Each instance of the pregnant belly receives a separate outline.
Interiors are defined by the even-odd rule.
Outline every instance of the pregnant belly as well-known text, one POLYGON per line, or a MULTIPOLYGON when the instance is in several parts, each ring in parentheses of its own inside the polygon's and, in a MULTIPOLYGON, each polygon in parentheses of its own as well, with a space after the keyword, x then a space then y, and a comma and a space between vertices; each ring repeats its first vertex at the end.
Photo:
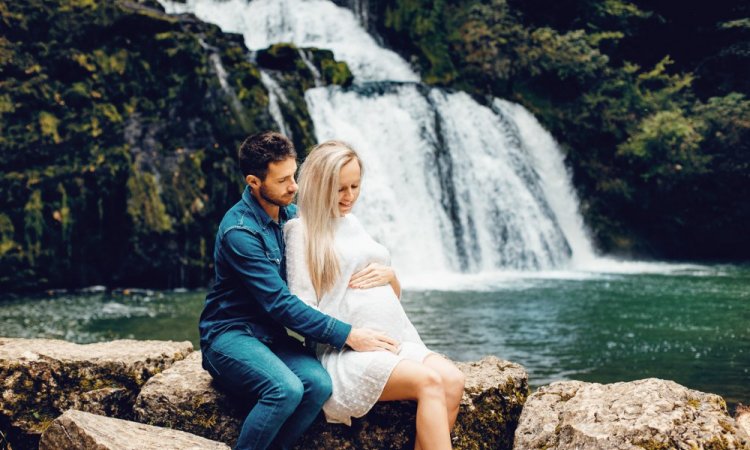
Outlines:
POLYGON ((389 285, 370 289, 348 289, 345 296, 341 309, 345 316, 344 320, 356 327, 365 327, 381 331, 396 339, 401 339, 404 331, 406 315, 400 302, 389 285))

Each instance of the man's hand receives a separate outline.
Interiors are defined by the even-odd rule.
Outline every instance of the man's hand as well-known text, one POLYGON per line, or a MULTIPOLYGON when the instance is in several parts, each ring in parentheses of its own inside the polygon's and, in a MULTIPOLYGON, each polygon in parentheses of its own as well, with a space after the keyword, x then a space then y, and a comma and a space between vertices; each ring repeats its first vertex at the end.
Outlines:
POLYGON ((399 342, 380 332, 365 328, 352 328, 349 335, 346 340, 347 345, 356 351, 389 351, 393 353, 398 353, 400 345, 399 342))
POLYGON ((349 287, 364 289, 387 285, 397 278, 392 267, 376 263, 371 263, 359 272, 353 274, 349 282, 349 287))

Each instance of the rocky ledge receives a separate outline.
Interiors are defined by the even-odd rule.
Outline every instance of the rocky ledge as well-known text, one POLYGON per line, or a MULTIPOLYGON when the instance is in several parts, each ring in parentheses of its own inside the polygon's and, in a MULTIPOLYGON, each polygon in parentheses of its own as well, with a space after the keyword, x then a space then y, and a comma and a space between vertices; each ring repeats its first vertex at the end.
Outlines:
MULTIPOLYGON (((3 390, 0 399, 0 448, 27 449, 169 449, 174 448, 221 449, 234 443, 249 404, 227 396, 215 389, 210 376, 201 368, 201 355, 187 342, 135 341, 126 340, 84 345, 52 340, 0 339, 0 378, 3 390)), ((575 381, 559 382, 544 386, 529 396, 527 374, 521 366, 491 356, 477 362, 457 364, 468 377, 453 438, 454 449, 585 450, 750 450, 750 410, 739 406, 735 420, 729 417, 723 398, 689 389, 670 381, 651 379, 605 385, 575 381)), ((304 435, 298 449, 413 449, 415 405, 410 402, 380 403, 362 419, 355 420, 351 426, 329 424, 321 419, 304 435)))
POLYGON ((57 419, 46 429, 40 441, 39 450, 183 450, 187 449, 204 450, 230 450, 227 445, 183 432, 73 410, 69 410, 57 419))
MULTIPOLYGON (((135 406, 136 419, 142 422, 182 430, 222 442, 233 443, 238 435, 240 423, 247 411, 247 405, 240 404, 213 388, 210 375, 201 368, 200 354, 195 352, 169 369, 151 379, 142 389, 135 406)), ((478 362, 457 364, 467 377, 466 387, 454 435, 454 449, 492 448, 510 449, 515 428, 528 392, 527 375, 522 366, 493 357, 486 357, 478 362)), ((329 424, 319 419, 307 433, 297 448, 310 449, 405 449, 414 447, 415 405, 409 402, 390 402, 376 405, 364 418, 354 421, 352 426, 329 424)))
POLYGON ((750 407, 742 406, 744 405, 739 405, 736 414, 735 419, 739 428, 741 428, 746 434, 750 435, 750 407))
POLYGON ((674 382, 657 379, 645 379, 631 382, 600 384, 571 381, 553 383, 534 392, 527 400, 515 435, 514 450, 571 450, 575 449, 598 450, 731 450, 735 449, 750 450, 750 438, 728 414, 724 400, 719 396, 688 389, 674 382))
POLYGON ((115 417, 128 418, 132 417, 132 407, 142 385, 154 375, 170 367, 173 363, 186 357, 193 350, 191 342, 148 341, 121 340, 103 343, 81 345, 57 340, 0 338, 0 378, 2 385, 2 394, 0 398, 0 430, 12 444, 14 450, 35 448, 41 433, 52 421, 65 411, 72 408, 115 417))

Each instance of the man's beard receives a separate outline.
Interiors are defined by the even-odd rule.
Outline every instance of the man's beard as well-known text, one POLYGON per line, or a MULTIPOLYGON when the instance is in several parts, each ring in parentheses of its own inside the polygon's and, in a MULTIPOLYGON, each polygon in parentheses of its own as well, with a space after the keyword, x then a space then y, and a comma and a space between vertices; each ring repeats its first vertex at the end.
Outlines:
POLYGON ((259 191, 260 197, 267 202, 280 207, 285 207, 289 205, 292 201, 286 201, 281 198, 275 198, 270 196, 267 192, 264 185, 261 183, 259 191))

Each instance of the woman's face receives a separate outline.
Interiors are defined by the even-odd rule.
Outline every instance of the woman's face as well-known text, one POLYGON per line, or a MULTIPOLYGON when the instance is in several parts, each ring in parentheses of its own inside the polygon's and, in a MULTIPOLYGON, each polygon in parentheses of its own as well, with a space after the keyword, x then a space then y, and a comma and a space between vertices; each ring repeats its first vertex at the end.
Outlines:
POLYGON ((343 216, 349 213, 352 209, 359 196, 361 179, 361 171, 359 163, 356 159, 352 159, 341 168, 340 174, 338 196, 338 204, 340 215, 343 216))

